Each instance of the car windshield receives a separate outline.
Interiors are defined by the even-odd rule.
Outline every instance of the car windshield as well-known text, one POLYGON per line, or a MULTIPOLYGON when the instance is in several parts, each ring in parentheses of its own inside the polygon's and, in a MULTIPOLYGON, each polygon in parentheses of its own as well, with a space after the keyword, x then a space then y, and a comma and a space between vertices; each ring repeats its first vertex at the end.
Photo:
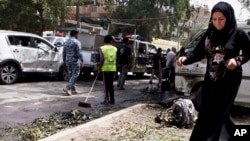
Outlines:
POLYGON ((45 37, 45 39, 46 39, 52 43, 54 42, 55 38, 56 37, 45 37))

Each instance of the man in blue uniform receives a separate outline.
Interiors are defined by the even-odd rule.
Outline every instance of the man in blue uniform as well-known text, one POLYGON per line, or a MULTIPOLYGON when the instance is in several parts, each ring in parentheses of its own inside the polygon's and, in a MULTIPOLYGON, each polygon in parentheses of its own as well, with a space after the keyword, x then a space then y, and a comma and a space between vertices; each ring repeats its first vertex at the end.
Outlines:
POLYGON ((78 77, 80 73, 80 67, 81 69, 84 65, 83 61, 83 57, 81 53, 80 52, 81 48, 81 44, 80 43, 77 39, 78 35, 78 31, 74 30, 73 29, 70 33, 70 38, 66 40, 65 44, 64 42, 63 55, 63 61, 64 63, 67 67, 69 78, 68 82, 66 86, 63 90, 66 94, 70 96, 70 95, 78 93, 77 92, 75 86, 74 86, 78 77))

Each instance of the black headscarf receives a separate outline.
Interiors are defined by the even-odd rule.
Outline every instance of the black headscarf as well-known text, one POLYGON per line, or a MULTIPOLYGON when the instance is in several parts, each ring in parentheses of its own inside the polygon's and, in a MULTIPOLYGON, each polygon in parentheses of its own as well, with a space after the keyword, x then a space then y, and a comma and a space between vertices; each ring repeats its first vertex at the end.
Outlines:
POLYGON ((235 30, 236 32, 237 26, 236 19, 235 17, 234 10, 231 5, 225 2, 219 2, 213 7, 212 11, 209 24, 208 31, 208 37, 210 40, 211 44, 215 46, 220 45, 230 49, 230 43, 232 46, 232 43, 235 30), (226 17, 226 21, 225 26, 222 30, 218 30, 213 26, 212 21, 212 16, 214 12, 222 12, 225 17, 226 17))

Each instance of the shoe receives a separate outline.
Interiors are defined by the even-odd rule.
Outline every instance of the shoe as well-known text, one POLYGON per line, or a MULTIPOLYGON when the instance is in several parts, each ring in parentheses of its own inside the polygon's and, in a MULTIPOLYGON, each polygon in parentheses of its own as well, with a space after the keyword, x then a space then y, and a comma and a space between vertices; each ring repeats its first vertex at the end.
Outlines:
POLYGON ((63 91, 69 96, 71 96, 72 95, 70 90, 66 88, 63 88, 63 91))
POLYGON ((73 94, 77 94, 79 93, 75 90, 74 90, 70 93, 73 94))

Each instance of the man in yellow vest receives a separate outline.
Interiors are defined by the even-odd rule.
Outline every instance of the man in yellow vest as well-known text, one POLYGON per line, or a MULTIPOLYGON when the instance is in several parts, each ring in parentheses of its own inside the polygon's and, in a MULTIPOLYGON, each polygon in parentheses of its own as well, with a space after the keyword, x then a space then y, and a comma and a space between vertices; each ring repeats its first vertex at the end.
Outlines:
POLYGON ((105 95, 103 104, 115 104, 114 91, 113 83, 114 81, 114 76, 116 72, 117 64, 116 65, 117 53, 117 49, 116 47, 112 45, 113 39, 114 38, 110 35, 106 35, 104 38, 105 45, 101 46, 100 49, 100 66, 98 72, 103 74, 104 92, 105 95))

